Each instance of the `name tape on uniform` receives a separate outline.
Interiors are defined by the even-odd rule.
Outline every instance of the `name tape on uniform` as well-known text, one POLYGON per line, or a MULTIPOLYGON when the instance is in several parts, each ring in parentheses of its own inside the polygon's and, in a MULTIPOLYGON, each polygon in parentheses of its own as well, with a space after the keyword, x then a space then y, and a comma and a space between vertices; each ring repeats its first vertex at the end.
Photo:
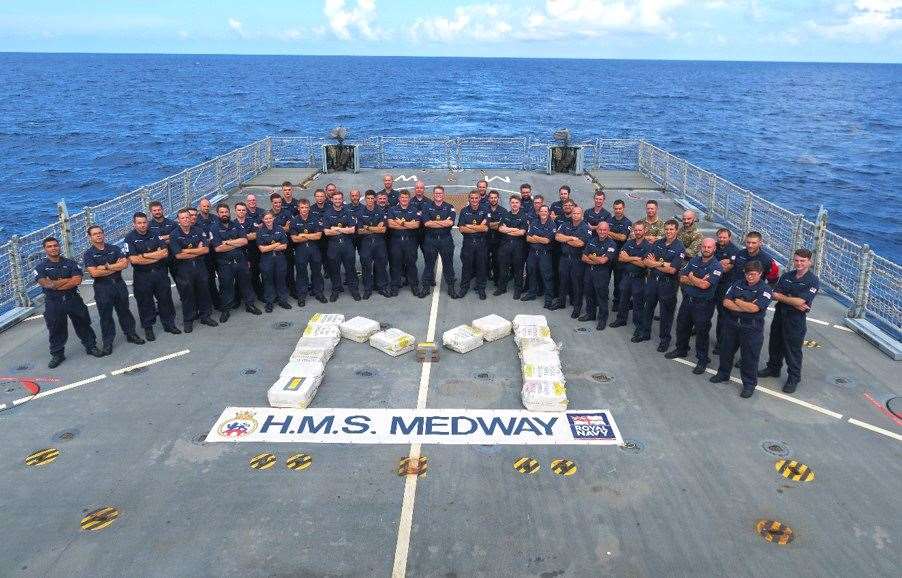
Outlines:
POLYGON ((609 410, 589 410, 546 413, 521 410, 407 409, 359 409, 337 408, 296 409, 227 407, 206 437, 206 442, 270 442, 371 444, 522 445, 620 445, 622 441, 619 430, 609 410))

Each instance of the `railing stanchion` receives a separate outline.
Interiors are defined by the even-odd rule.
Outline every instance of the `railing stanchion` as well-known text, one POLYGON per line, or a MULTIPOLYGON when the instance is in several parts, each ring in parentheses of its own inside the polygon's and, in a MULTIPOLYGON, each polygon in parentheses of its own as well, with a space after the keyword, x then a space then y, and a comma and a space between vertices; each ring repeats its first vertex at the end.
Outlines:
POLYGON ((58 202, 58 215, 61 231, 61 239, 63 254, 68 258, 72 258, 72 241, 69 220, 69 216, 65 200, 63 199, 58 202))
POLYGON ((11 266, 11 278, 13 290, 17 304, 21 307, 27 307, 31 305, 31 301, 27 293, 26 289, 27 284, 24 277, 20 251, 19 236, 14 234, 10 240, 8 248, 8 256, 11 266))
POLYGON ((796 216, 794 227, 792 242, 791 251, 801 248, 802 240, 802 236, 803 216, 800 214, 796 216))
POLYGON ((752 223, 752 205, 753 197, 751 191, 746 191, 746 197, 744 210, 743 225, 743 236, 747 235, 751 231, 752 223))
POLYGON ((849 317, 854 318, 864 318, 867 307, 870 290, 870 281, 873 268, 874 253, 867 243, 861 247, 859 261, 860 265, 858 277, 856 283, 855 297, 851 308, 849 312, 849 317))
POLYGON ((706 221, 715 221, 716 217, 716 178, 714 174, 708 172, 708 209, 706 213, 706 221))
POLYGON ((218 156, 216 160, 215 167, 216 188, 218 193, 222 194, 224 185, 222 167, 222 156, 218 156))
POLYGON ((141 188, 139 191, 143 212, 149 213, 149 205, 150 201, 148 192, 146 188, 141 188))
POLYGON ((814 271, 816 275, 821 276, 822 274, 825 258, 825 253, 826 237, 828 217, 827 211, 822 204, 819 207, 816 223, 815 246, 813 250, 814 256, 814 271))

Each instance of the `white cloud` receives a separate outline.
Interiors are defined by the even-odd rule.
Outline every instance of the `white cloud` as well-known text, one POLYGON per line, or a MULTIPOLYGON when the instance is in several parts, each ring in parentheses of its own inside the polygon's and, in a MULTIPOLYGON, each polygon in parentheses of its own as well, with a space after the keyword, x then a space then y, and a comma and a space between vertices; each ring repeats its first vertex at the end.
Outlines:
POLYGON ((837 23, 823 24, 812 21, 807 22, 808 29, 824 37, 831 39, 855 42, 879 42, 902 31, 902 0, 856 0, 852 6, 845 4, 840 4, 836 6, 837 12, 846 14, 846 20, 837 23))
POLYGON ((243 23, 235 18, 228 18, 228 27, 234 32, 243 38, 247 36, 243 28, 243 23))
POLYGON ((451 42, 469 39, 476 39, 484 41, 490 41, 504 39, 512 31, 512 27, 507 16, 509 9, 506 5, 490 4, 461 5, 455 8, 453 17, 440 16, 416 19, 407 31, 413 40, 445 42, 451 42))
POLYGON ((671 23, 668 17, 669 13, 684 3, 684 0, 639 0, 635 2, 627 2, 623 0, 546 0, 544 9, 528 14, 524 23, 524 35, 534 38, 557 38, 575 34, 585 36, 598 36, 611 31, 656 33, 670 33, 671 23))
POLYGON ((325 0, 323 11, 329 23, 329 27, 336 36, 343 40, 350 40, 355 32, 365 39, 371 40, 377 38, 378 34, 373 25, 376 14, 375 0, 356 0, 352 9, 345 0, 325 0))

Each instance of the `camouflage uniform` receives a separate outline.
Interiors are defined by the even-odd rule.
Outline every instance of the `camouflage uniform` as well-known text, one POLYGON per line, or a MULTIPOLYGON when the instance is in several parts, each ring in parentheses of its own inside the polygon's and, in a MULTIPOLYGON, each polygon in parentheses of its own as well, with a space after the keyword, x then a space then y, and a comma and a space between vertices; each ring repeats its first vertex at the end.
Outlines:
POLYGON ((685 256, 687 261, 693 257, 699 254, 700 246, 703 238, 697 227, 697 223, 694 223, 689 227, 680 226, 676 237, 682 242, 685 248, 685 256))
POLYGON ((645 218, 640 221, 645 224, 646 228, 646 236, 653 236, 657 239, 664 237, 664 233, 665 223, 663 219, 659 218, 653 223, 651 223, 645 218))

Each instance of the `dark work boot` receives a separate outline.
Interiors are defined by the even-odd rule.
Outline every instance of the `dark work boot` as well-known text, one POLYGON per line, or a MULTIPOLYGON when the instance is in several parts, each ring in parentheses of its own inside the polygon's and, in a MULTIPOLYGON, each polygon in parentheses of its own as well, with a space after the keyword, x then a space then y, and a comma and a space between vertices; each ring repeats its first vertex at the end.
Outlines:
POLYGON ((155 341, 156 337, 153 328, 147 327, 149 328, 145 328, 145 337, 148 342, 152 342, 155 341))
POLYGON ((48 363, 48 368, 53 369, 57 367, 64 362, 66 358, 61 352, 60 354, 56 354, 52 355, 50 360, 48 363))

